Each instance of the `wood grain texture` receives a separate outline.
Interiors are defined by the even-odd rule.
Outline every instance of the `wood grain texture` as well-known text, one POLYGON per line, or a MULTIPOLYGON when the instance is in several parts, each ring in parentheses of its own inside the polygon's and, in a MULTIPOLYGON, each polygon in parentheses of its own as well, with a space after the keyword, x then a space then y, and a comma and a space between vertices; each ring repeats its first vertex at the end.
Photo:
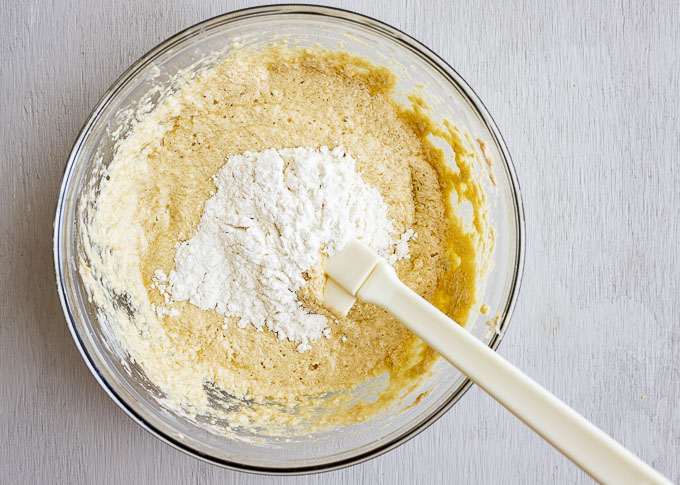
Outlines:
MULTIPOLYGON (((680 482, 680 311, 680 168, 680 4, 673 0, 654 2, 453 2, 355 1, 330 3, 379 18, 413 35, 449 61, 477 91, 495 118, 513 154, 522 186, 527 224, 527 264, 517 310, 500 352, 674 481, 680 482)), ((447 415, 409 443, 366 464, 327 474, 293 478, 258 477, 220 469, 176 452, 139 428, 101 391, 72 344, 55 292, 51 250, 52 221, 59 181, 70 147, 92 106, 116 77, 140 55, 173 33, 207 17, 254 4, 238 0, 137 2, 2 1, 0 24, 0 141, 0 483, 242 483, 246 484, 299 483, 588 483, 590 479, 475 387, 447 415)))

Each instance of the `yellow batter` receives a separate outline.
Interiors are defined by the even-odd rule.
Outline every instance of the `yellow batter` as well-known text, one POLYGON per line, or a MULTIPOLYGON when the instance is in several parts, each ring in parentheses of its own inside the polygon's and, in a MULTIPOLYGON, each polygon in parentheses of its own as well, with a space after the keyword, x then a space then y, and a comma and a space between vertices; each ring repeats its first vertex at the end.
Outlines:
MULTIPOLYGON (((471 175, 463 142, 452 126, 437 127, 426 115, 426 106, 415 97, 412 110, 404 110, 390 98, 396 81, 389 70, 342 52, 291 49, 280 46, 245 56, 234 56, 191 80, 150 114, 144 117, 120 145, 97 194, 92 189, 81 202, 82 233, 85 250, 79 269, 106 322, 147 377, 165 393, 165 403, 190 414, 208 414, 243 423, 293 422, 320 403, 314 398, 348 389, 389 372, 390 385, 375 403, 355 402, 320 418, 316 422, 331 423, 365 419, 390 405, 403 390, 411 387, 429 370, 437 355, 381 309, 359 302, 346 318, 331 323, 332 338, 317 340, 306 354, 295 351, 296 344, 250 327, 241 329, 213 311, 203 311, 187 302, 174 304, 181 315, 159 319, 150 306, 166 304, 151 280, 156 269, 173 270, 176 243, 188 239, 198 224, 204 204, 215 188, 211 178, 231 155, 270 148, 341 146, 356 159, 363 180, 379 189, 400 234, 410 227, 419 235, 409 243, 410 259, 396 263, 400 279, 462 324, 477 303, 480 241, 488 237, 483 194, 471 175), (448 203, 452 191, 475 208, 472 230, 464 229, 448 203), (447 169, 443 153, 428 140, 433 133, 455 149, 458 168, 447 169), (240 406, 228 407, 223 402, 239 402, 240 406), (224 400, 216 411, 215 399, 224 400), (289 406, 297 406, 293 419, 289 406)), ((324 279, 322 264, 310 271, 308 284, 298 296, 311 311, 326 312, 319 304, 324 279)))

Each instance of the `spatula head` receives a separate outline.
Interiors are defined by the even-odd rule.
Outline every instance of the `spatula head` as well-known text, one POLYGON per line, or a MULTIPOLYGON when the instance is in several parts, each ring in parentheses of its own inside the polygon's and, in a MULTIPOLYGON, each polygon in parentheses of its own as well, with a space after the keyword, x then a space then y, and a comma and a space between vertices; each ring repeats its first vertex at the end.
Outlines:
POLYGON ((375 267, 382 258, 370 248, 357 240, 351 240, 344 248, 329 259, 326 266, 326 272, 328 276, 324 290, 324 306, 336 315, 342 317, 346 316, 356 300, 355 296, 359 289, 369 276, 375 267))
POLYGON ((344 318, 349 312, 356 301, 356 298, 347 292, 341 287, 331 278, 327 278, 324 289, 323 304, 331 313, 337 317, 344 318))

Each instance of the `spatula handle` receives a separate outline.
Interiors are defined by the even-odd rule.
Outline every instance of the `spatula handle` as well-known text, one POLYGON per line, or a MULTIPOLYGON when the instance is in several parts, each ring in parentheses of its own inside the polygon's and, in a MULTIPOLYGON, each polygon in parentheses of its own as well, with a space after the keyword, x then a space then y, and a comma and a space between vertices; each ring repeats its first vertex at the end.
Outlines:
POLYGON ((383 307, 447 360, 580 467, 598 481, 609 484, 671 484, 668 480, 640 459, 534 381, 402 283, 398 278, 393 268, 383 261, 378 264, 357 294, 360 299, 383 307))

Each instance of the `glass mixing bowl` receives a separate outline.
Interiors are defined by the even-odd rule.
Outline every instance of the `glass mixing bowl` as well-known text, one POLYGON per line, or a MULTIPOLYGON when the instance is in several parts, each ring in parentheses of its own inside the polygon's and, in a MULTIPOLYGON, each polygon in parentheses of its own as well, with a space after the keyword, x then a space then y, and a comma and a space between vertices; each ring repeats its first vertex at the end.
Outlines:
MULTIPOLYGON (((489 206, 489 217, 495 233, 494 267, 487 275, 483 301, 491 308, 488 316, 475 315, 466 327, 493 349, 498 346, 511 314, 521 276, 523 256, 523 217, 517 180, 507 148, 493 120, 470 87, 450 66, 426 47, 400 31, 371 18, 336 9, 307 6, 273 6, 248 9, 216 17, 189 28, 157 46, 132 65, 103 96, 85 124, 68 159, 58 201, 54 231, 54 253, 58 291, 69 328, 88 367, 112 399, 141 426, 178 449, 215 464, 251 472, 282 474, 306 473, 343 467, 377 456, 416 435, 450 408, 472 384, 467 378, 441 359, 435 366, 436 371, 395 408, 358 424, 288 437, 259 436, 249 441, 218 433, 159 404, 160 390, 147 380, 142 369, 130 360, 105 324, 98 323, 95 306, 89 301, 76 266, 80 252, 77 209, 80 193, 88 183, 97 183, 102 172, 94 169, 96 160, 111 161, 115 141, 127 132, 129 119, 119 114, 148 101, 152 105, 159 100, 157 86, 173 90, 174 74, 193 65, 205 68, 220 58, 210 54, 286 40, 292 44, 342 49, 390 67, 398 77, 398 91, 406 94, 418 86, 438 117, 445 117, 471 136, 484 142, 487 158, 493 162, 494 185, 489 176, 484 177, 489 206), (497 314, 499 318, 496 332, 482 323, 497 314)), ((480 163, 479 170, 490 170, 486 163, 480 163)))

